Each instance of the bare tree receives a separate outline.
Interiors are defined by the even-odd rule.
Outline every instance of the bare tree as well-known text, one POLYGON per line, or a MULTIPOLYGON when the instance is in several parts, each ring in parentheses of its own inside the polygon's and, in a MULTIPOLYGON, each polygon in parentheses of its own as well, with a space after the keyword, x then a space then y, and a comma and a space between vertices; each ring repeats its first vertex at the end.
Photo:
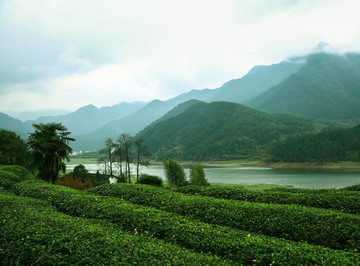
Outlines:
POLYGON ((107 168, 109 171, 110 176, 114 175, 113 174, 113 165, 115 161, 114 150, 115 152, 115 146, 113 140, 110 138, 108 138, 105 143, 105 148, 101 149, 99 153, 103 155, 98 160, 99 163, 104 163, 105 167, 105 176, 107 173, 107 168))
POLYGON ((125 175, 128 179, 128 182, 131 183, 131 172, 130 165, 133 160, 132 148, 133 146, 133 139, 131 135, 125 133, 120 135, 118 142, 119 143, 123 153, 123 159, 125 163, 125 175))
POLYGON ((148 160, 142 160, 141 157, 142 155, 146 157, 150 156, 150 153, 145 145, 143 144, 144 140, 142 139, 138 139, 134 141, 134 142, 136 150, 136 157, 135 161, 136 165, 137 181, 138 183, 139 179, 139 173, 140 165, 147 166, 150 164, 148 160))

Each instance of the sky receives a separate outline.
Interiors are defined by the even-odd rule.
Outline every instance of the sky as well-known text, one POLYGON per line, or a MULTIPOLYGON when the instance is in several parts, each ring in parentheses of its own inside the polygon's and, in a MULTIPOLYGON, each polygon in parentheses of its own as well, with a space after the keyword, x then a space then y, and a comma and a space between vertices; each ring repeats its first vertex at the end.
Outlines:
POLYGON ((122 102, 166 100, 193 89, 216 88, 231 79, 243 77, 254 65, 267 65, 277 63, 289 57, 308 52, 320 42, 326 42, 339 51, 360 51, 360 0, 130 0, 0 0, 0 112, 14 112, 56 109, 74 110, 90 103, 98 107, 109 106, 122 102))

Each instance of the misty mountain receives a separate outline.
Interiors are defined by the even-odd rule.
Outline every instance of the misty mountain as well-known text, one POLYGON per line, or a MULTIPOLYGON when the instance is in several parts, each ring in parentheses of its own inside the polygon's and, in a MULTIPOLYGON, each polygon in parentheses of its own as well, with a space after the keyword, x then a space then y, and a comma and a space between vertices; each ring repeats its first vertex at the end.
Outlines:
POLYGON ((244 77, 227 82, 222 86, 214 91, 213 95, 205 100, 209 102, 214 101, 226 101, 240 103, 244 103, 248 100, 262 93, 268 89, 280 83, 291 75, 295 73, 303 66, 304 62, 301 58, 295 59, 295 58, 280 62, 280 63, 267 66, 256 66, 249 71, 244 77))
POLYGON ((179 104, 193 99, 208 102, 226 100, 233 102, 243 102, 247 99, 259 94, 272 86, 280 82, 298 70, 303 65, 303 60, 287 60, 280 63, 269 66, 257 66, 250 70, 248 74, 241 78, 229 81, 219 88, 213 90, 209 89, 197 90, 191 90, 190 92, 184 93, 166 101, 154 100, 130 116, 112 121, 108 123, 96 130, 90 133, 78 136, 78 141, 72 145, 77 150, 91 150, 101 148, 108 137, 116 138, 122 133, 136 134, 151 123, 164 115, 179 104))
POLYGON ((358 119, 360 116, 360 54, 347 54, 342 56, 334 54, 316 53, 308 56, 306 64, 295 73, 279 84, 262 93, 246 103, 251 107, 266 111, 293 114, 299 115, 310 118, 328 120, 358 119))
POLYGON ((8 115, 0 112, 0 129, 5 129, 7 130, 16 132, 19 135, 24 139, 27 139, 28 135, 27 133, 32 132, 32 128, 31 124, 30 126, 23 123, 23 122, 8 115))
POLYGON ((46 110, 30 111, 19 111, 21 112, 16 111, 6 112, 8 115, 23 122, 30 120, 35 120, 43 116, 55 116, 64 115, 72 112, 69 110, 48 109, 47 109, 46 110))
POLYGON ((198 160, 221 159, 247 158, 251 157, 256 158, 263 158, 265 148, 274 141, 286 136, 296 134, 300 132, 311 132, 313 128, 311 121, 286 115, 276 114, 270 114, 252 109, 243 105, 229 102, 214 102, 210 103, 200 102, 196 103, 192 102, 189 107, 182 112, 167 119, 161 118, 161 120, 155 122, 137 134, 135 138, 140 138, 144 139, 144 143, 152 153, 154 158, 173 158, 183 160, 198 160))
POLYGON ((137 102, 129 103, 123 102, 113 106, 105 107, 98 108, 93 105, 89 105, 82 107, 75 111, 65 115, 55 116, 49 116, 41 117, 35 120, 31 121, 24 122, 28 125, 36 123, 45 123, 56 122, 61 123, 68 128, 69 131, 75 136, 93 131, 113 120, 125 117, 135 112, 146 104, 142 102, 137 102))
POLYGON ((176 106, 182 100, 174 99, 166 101, 155 100, 149 103, 132 114, 126 117, 112 121, 92 132, 87 134, 79 135, 76 142, 71 146, 76 150, 93 150, 98 149, 103 147, 105 142, 107 138, 111 138, 116 139, 123 133, 128 133, 134 135, 139 131, 151 123, 165 114, 170 110, 176 106))

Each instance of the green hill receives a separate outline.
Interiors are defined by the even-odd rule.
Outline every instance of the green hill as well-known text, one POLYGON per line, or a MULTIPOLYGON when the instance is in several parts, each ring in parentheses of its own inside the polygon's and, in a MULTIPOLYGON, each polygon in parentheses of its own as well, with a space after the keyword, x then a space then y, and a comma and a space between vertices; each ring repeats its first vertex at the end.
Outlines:
POLYGON ((208 103, 200 102, 190 106, 184 112, 161 121, 157 121, 140 132, 136 137, 144 139, 145 143, 154 156, 159 159, 170 157, 172 158, 186 160, 203 160, 220 159, 243 158, 262 158, 267 155, 264 152, 264 148, 274 141, 282 137, 302 132, 312 131, 313 127, 311 122, 307 120, 286 115, 270 114, 255 110, 240 104, 225 102, 216 102, 208 103))
POLYGON ((302 115, 309 118, 329 120, 358 119, 360 115, 360 56, 356 54, 348 54, 343 56, 331 54, 319 53, 308 56, 306 64, 296 73, 292 75, 281 83, 273 87, 267 91, 248 102, 249 106, 257 109, 274 112, 302 115))
POLYGON ((290 162, 333 161, 360 161, 360 125, 351 128, 331 130, 315 134, 307 134, 299 136, 292 136, 275 144, 270 151, 273 157, 273 160, 290 162))

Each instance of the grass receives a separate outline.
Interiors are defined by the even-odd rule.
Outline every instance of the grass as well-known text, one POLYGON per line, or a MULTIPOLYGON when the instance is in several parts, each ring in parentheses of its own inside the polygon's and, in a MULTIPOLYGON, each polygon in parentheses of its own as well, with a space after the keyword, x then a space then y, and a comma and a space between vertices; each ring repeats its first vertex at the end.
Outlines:
POLYGON ((98 162, 98 158, 71 158, 70 156, 70 161, 65 163, 68 164, 75 165, 84 164, 82 165, 89 164, 97 164, 98 162))

